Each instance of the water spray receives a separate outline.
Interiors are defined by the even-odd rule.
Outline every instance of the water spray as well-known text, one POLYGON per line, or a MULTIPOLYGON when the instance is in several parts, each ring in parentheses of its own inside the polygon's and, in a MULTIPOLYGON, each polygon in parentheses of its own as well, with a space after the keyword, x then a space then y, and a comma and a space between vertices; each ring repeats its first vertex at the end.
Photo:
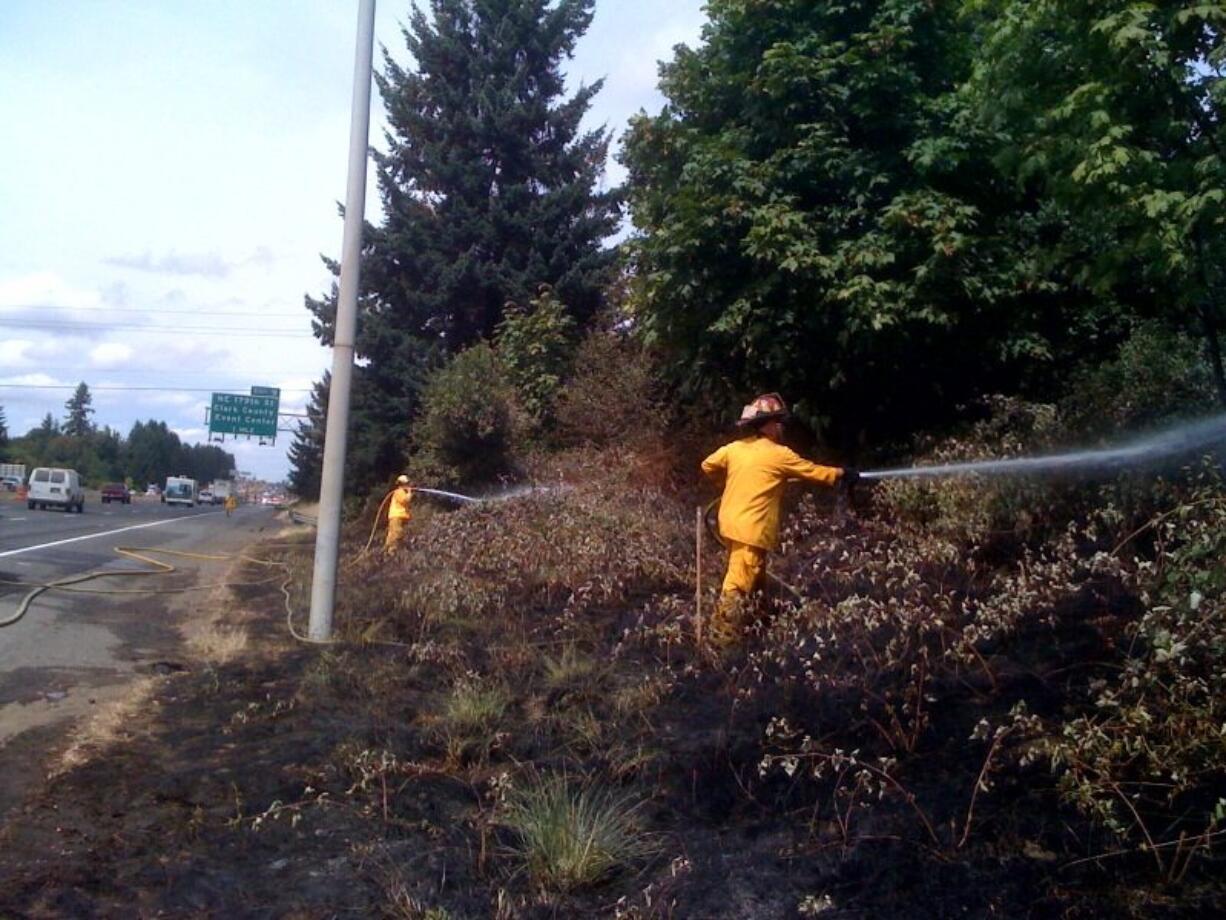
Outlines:
POLYGON ((411 487, 414 494, 421 493, 449 499, 464 504, 470 504, 491 503, 505 501, 533 494, 554 492, 558 490, 559 486, 521 485, 511 487, 489 495, 474 497, 440 489, 421 487, 411 487))
POLYGON ((480 499, 444 490, 421 487, 411 487, 414 493, 428 494, 453 500, 464 504, 481 502, 480 499))
MULTIPOLYGON (((564 487, 552 486, 522 485, 509 488, 495 494, 479 497, 470 496, 455 492, 435 488, 410 486, 414 495, 423 494, 445 499, 463 505, 472 505, 504 501, 532 494, 552 492, 564 487)), ((378 527, 384 520, 384 512, 395 490, 394 488, 387 492, 375 513, 367 542, 361 551, 350 560, 350 564, 366 556, 372 547, 378 527)))
POLYGON ((987 475, 1014 475, 1063 471, 1111 470, 1170 458, 1203 450, 1226 442, 1226 414, 1180 426, 1113 448, 1075 451, 1024 458, 977 461, 861 472, 861 478, 867 480, 947 476, 970 474, 987 475))

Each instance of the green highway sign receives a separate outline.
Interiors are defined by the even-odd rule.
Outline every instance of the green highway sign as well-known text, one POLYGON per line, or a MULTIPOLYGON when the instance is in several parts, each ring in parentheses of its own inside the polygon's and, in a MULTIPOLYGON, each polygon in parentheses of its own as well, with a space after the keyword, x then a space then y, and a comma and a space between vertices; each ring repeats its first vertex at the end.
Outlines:
POLYGON ((243 435, 275 439, 278 419, 279 397, 272 395, 248 395, 213 393, 209 421, 209 434, 222 434, 243 435))
POLYGON ((275 387, 251 386, 251 396, 275 397, 279 399, 280 393, 280 389, 275 387))

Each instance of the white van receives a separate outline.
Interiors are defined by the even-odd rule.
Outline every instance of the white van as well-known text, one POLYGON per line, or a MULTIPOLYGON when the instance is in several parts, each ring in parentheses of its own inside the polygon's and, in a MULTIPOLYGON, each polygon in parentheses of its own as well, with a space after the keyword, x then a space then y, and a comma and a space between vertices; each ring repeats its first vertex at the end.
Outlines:
POLYGON ((72 469, 54 468, 35 468, 30 476, 27 498, 27 506, 30 510, 52 506, 63 507, 65 511, 75 510, 79 513, 83 513, 84 495, 78 472, 72 469))
POLYGON ((197 483, 194 479, 183 477, 168 477, 162 499, 165 504, 184 504, 190 507, 194 507, 198 500, 197 483))

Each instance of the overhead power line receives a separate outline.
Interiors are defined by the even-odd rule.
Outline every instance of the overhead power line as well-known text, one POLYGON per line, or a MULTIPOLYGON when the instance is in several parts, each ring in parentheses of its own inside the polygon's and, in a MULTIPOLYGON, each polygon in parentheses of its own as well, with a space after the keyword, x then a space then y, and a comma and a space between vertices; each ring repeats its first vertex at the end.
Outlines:
POLYGON ((43 311, 59 311, 83 313, 120 314, 134 314, 185 315, 198 316, 261 317, 302 318, 306 311, 286 312, 270 312, 261 310, 239 311, 222 311, 190 309, 181 310, 158 308, 83 307, 64 305, 32 304, 7 304, 0 310, 43 311))
POLYGON ((27 328, 48 331, 63 328, 85 332, 103 332, 116 329, 137 330, 143 333, 162 334, 210 333, 222 338, 266 337, 277 338, 314 338, 313 334, 306 332, 295 332, 270 328, 259 328, 249 329, 241 328, 221 330, 214 326, 152 326, 136 323, 119 323, 61 320, 6 319, 0 316, 0 327, 27 328))
MULTIPOLYGON (((104 391, 122 391, 223 393, 246 395, 246 391, 240 388, 209 388, 153 386, 115 386, 101 385, 88 387, 91 392, 104 391)), ((78 384, 53 385, 47 384, 0 383, 0 388, 11 389, 46 390, 77 390, 78 384)), ((311 392, 310 388, 280 388, 281 393, 306 393, 311 392)))
POLYGON ((115 376, 126 376, 155 377, 162 380, 169 376, 189 376, 216 379, 218 371, 194 371, 175 368, 123 367, 49 365, 38 361, 21 367, 8 368, 0 374, 0 378, 17 376, 22 374, 45 373, 52 377, 67 375, 78 378, 83 374, 97 378, 111 378, 115 376))

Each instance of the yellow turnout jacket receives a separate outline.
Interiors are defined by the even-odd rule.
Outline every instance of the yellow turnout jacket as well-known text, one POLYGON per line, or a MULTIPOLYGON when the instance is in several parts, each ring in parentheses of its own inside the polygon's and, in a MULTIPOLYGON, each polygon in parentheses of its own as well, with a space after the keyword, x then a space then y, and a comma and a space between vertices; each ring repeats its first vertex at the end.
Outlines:
POLYGON ((388 519, 411 519, 409 507, 413 491, 407 486, 396 488, 391 498, 388 513, 388 519))
POLYGON ((789 479, 800 479, 832 486, 842 474, 842 469, 818 465, 804 459, 790 449, 763 436, 752 434, 718 449, 703 461, 702 470, 710 479, 726 479, 719 514, 719 529, 725 539, 769 550, 777 549, 783 487, 789 479))

